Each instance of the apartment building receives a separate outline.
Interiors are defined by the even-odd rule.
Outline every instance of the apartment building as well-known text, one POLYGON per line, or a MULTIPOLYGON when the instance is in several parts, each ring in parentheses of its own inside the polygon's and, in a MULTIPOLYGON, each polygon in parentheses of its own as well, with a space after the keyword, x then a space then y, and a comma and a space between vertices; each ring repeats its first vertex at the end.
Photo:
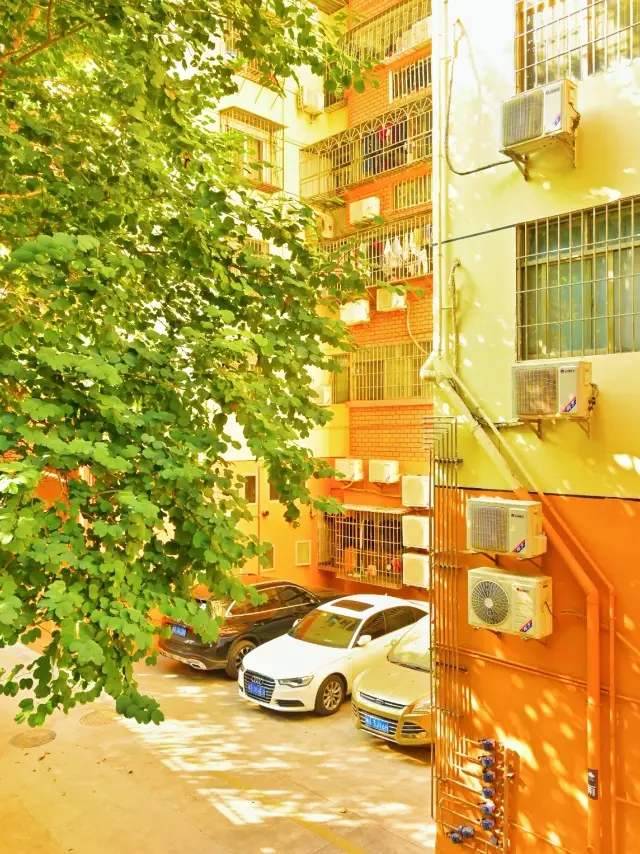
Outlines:
POLYGON ((640 4, 635 0, 446 0, 402 2, 351 0, 344 43, 352 55, 373 58, 376 65, 366 91, 317 96, 317 80, 303 78, 304 92, 291 91, 282 99, 248 79, 223 109, 244 111, 243 122, 270 122, 285 151, 282 186, 315 206, 329 252, 352 239, 374 268, 368 300, 342 309, 357 346, 323 398, 335 410, 332 424, 311 439, 314 452, 335 462, 346 477, 325 485, 344 505, 343 515, 304 514, 299 528, 290 528, 259 466, 239 451, 237 464, 257 505, 253 530, 273 545, 273 573, 358 590, 380 589, 432 600, 437 667, 433 814, 438 826, 437 851, 458 846, 479 852, 633 854, 640 838, 640 639, 640 594, 632 557, 640 529, 640 427, 640 177, 636 141, 640 127, 640 4))

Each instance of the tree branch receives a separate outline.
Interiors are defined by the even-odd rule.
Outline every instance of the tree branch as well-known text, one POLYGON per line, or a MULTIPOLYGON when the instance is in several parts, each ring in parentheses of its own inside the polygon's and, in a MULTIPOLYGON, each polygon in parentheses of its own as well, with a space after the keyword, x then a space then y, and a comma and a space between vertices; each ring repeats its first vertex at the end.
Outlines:
POLYGON ((24 193, 4 193, 0 194, 0 200, 7 199, 23 199, 33 197, 41 194, 45 191, 43 187, 35 190, 24 193))
POLYGON ((31 12, 28 18, 23 31, 18 35, 17 35, 12 44, 12 49, 0 55, 0 64, 7 62, 10 58, 18 52, 26 36, 28 31, 38 18, 40 11, 40 7, 36 6, 31 12))
POLYGON ((46 26, 47 24, 47 41, 51 43, 52 35, 52 17, 54 2, 54 0, 49 0, 47 11, 46 26))
MULTIPOLYGON (((47 37, 45 41, 15 59, 12 64, 15 65, 20 65, 39 53, 53 46, 87 28, 103 19, 98 19, 94 21, 87 22, 77 25, 66 32, 52 38, 47 37)), ((0 57, 0 62, 5 61, 10 58, 11 52, 15 54, 15 50, 0 57)), ((0 72, 0 77, 7 76, 7 70, 0 72)))

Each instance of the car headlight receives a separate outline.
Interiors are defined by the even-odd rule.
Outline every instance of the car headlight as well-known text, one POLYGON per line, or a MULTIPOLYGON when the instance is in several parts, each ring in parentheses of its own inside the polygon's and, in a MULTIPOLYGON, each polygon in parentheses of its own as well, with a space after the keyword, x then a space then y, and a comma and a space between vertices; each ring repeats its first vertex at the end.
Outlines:
POLYGON ((310 684, 314 677, 312 676, 308 676, 304 677, 300 677, 281 679, 278 680, 278 684, 281 685, 295 688, 300 687, 304 687, 310 684))
POLYGON ((428 696, 417 701, 410 710, 413 713, 427 713, 432 710, 434 705, 432 697, 428 696))

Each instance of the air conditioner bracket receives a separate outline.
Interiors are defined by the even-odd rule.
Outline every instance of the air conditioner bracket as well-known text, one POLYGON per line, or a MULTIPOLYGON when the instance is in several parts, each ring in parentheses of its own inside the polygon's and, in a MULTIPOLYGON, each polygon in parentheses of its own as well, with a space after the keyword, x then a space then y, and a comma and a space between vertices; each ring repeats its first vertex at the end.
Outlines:
POLYGON ((513 161, 527 182, 529 179, 529 155, 521 155, 509 150, 504 150, 503 153, 513 161))

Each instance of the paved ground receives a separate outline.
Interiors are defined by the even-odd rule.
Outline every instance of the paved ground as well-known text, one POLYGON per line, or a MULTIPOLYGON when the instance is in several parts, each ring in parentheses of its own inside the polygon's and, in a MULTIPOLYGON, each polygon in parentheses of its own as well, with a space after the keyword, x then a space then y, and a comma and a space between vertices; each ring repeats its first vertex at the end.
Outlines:
MULTIPOLYGON (((112 708, 105 702, 55 717, 49 726, 57 738, 44 746, 21 750, 9 742, 17 732, 32 732, 13 723, 14 704, 0 697, 0 851, 4 854, 260 854, 414 854, 433 849, 435 830, 429 815, 430 783, 429 752, 397 749, 354 729, 348 703, 330 720, 308 716, 286 716, 254 707, 238 698, 235 686, 224 675, 196 673, 164 660, 154 669, 140 668, 141 689, 161 699, 167 721, 159 727, 143 727, 119 720, 96 726, 80 721, 88 712, 112 708)), ((23 648, 0 652, 0 666, 26 659, 32 654, 23 648)))

